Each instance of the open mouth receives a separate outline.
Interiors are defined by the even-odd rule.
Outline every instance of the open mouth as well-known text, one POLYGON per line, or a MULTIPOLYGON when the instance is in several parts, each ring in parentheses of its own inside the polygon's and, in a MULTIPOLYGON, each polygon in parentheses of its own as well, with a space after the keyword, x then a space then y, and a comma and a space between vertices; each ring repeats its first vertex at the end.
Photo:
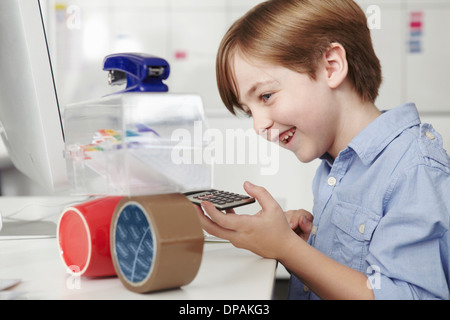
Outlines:
POLYGON ((279 139, 280 143, 284 145, 288 144, 290 142, 296 131, 296 128, 294 127, 286 131, 281 134, 280 133, 279 139))

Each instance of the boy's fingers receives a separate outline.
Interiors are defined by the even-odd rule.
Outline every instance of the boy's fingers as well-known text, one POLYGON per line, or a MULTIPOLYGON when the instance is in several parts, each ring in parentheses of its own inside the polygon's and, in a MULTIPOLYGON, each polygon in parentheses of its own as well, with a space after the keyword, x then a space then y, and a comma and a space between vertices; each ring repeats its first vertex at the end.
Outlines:
POLYGON ((247 181, 247 182, 244 183, 244 188, 248 194, 256 199, 262 208, 264 210, 270 210, 279 207, 278 203, 274 200, 270 193, 263 187, 257 186, 247 181))
MULTIPOLYGON (((228 240, 232 239, 233 235, 235 232, 232 230, 227 229, 220 225, 216 223, 207 216, 204 213, 199 206, 200 212, 198 209, 197 211, 199 214, 200 221, 203 229, 208 233, 217 237, 228 240)), ((206 209, 207 205, 203 206, 206 212, 206 209)))
POLYGON ((213 222, 224 228, 232 230, 235 230, 238 223, 239 216, 238 216, 234 214, 226 214, 221 211, 220 211, 211 203, 207 201, 203 201, 202 206, 213 222))

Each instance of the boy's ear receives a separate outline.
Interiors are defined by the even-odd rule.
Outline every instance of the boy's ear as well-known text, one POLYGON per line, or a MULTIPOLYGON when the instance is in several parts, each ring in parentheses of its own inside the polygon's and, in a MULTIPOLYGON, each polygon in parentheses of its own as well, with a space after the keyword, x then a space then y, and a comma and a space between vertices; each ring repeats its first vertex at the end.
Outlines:
POLYGON ((324 55, 325 70, 329 87, 334 89, 338 87, 343 83, 346 78, 348 74, 348 64, 346 56, 346 52, 343 46, 339 43, 333 42, 327 50, 324 55))

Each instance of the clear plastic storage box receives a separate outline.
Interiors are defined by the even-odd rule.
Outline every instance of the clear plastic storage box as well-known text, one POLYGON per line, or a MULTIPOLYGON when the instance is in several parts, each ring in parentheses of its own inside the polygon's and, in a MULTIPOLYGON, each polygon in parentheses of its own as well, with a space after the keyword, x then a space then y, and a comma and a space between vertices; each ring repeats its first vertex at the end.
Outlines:
POLYGON ((202 138, 206 127, 201 97, 194 94, 176 94, 164 92, 152 92, 130 91, 104 97, 98 100, 79 103, 66 106, 64 114, 64 125, 68 176, 73 194, 106 195, 138 195, 157 194, 207 189, 211 187, 212 173, 212 164, 203 161, 203 150, 208 147, 202 138))

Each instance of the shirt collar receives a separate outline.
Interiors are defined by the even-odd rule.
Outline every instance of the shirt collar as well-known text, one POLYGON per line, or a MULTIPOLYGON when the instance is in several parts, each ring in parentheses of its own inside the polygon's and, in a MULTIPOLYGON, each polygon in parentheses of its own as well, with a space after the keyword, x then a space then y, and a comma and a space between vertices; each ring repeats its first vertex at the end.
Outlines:
POLYGON ((386 146, 394 140, 400 133, 409 128, 420 124, 420 118, 415 104, 411 103, 402 105, 388 111, 384 111, 382 114, 359 133, 350 143, 348 147, 354 150, 364 164, 369 165, 386 146))

